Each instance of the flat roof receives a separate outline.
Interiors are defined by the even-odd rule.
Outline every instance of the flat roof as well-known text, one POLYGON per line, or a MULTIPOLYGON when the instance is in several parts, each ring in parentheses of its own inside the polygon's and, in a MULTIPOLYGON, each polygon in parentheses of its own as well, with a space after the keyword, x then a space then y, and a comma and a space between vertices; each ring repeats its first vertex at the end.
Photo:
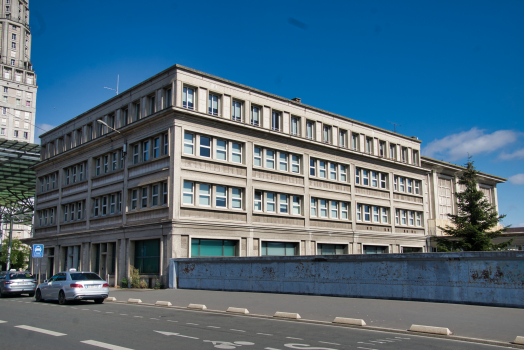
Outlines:
MULTIPOLYGON (((466 167, 461 166, 443 161, 431 158, 426 156, 422 156, 421 159, 422 161, 426 161, 439 164, 443 166, 457 170, 463 171, 467 169, 466 167)), ((502 182, 506 182, 507 180, 508 179, 489 174, 478 171, 477 172, 478 174, 483 176, 492 178, 495 180, 502 182)))

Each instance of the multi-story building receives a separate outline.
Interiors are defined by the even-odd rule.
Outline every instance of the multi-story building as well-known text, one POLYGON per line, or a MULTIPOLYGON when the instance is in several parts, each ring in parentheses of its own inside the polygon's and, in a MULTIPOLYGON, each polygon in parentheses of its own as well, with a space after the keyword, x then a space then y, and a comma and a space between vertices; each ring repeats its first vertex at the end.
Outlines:
POLYGON ((0 30, 1 34, 0 47, 0 64, 1 68, 0 85, 1 92, 0 103, 0 138, 34 143, 36 94, 37 90, 36 79, 31 60, 31 31, 29 25, 29 0, 2 0, 0 10, 0 30))
POLYGON ((287 99, 179 65, 175 65, 42 135, 41 161, 37 166, 36 230, 31 243, 43 243, 45 247, 44 267, 47 274, 72 267, 109 274, 112 282, 128 275, 130 266, 138 268, 143 276, 153 282, 167 275, 168 259, 176 257, 389 253, 427 252, 427 237, 430 232, 429 220, 441 213, 430 205, 434 176, 430 160, 419 157, 421 141, 303 104, 299 98, 287 99))

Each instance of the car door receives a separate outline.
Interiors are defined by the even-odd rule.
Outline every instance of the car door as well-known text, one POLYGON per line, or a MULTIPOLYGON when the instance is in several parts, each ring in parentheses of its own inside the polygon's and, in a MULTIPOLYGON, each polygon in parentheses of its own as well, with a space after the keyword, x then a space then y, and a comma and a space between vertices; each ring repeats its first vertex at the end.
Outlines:
POLYGON ((50 295, 49 296, 50 299, 58 299, 58 295, 60 290, 61 289, 63 284, 66 283, 66 273, 58 273, 56 279, 52 282, 50 287, 49 290, 50 295))
POLYGON ((54 275, 45 282, 40 285, 40 289, 43 300, 50 297, 50 288, 54 280, 55 281, 58 277, 58 275, 54 275))

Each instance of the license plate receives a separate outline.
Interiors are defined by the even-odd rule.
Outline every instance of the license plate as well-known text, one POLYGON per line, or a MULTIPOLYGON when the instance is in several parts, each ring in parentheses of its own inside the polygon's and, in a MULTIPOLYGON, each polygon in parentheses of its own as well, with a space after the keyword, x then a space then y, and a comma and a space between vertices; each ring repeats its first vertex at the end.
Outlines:
POLYGON ((85 288, 99 288, 99 285, 86 285, 85 288))

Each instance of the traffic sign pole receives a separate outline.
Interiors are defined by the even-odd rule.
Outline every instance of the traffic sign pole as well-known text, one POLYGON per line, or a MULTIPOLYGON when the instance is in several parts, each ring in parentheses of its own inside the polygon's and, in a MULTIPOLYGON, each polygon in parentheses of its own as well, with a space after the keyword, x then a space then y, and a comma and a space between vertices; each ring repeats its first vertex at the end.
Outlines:
POLYGON ((40 284, 41 266, 40 259, 43 258, 44 254, 44 245, 42 244, 33 244, 33 246, 32 257, 37 259, 38 282, 38 284, 40 284))

